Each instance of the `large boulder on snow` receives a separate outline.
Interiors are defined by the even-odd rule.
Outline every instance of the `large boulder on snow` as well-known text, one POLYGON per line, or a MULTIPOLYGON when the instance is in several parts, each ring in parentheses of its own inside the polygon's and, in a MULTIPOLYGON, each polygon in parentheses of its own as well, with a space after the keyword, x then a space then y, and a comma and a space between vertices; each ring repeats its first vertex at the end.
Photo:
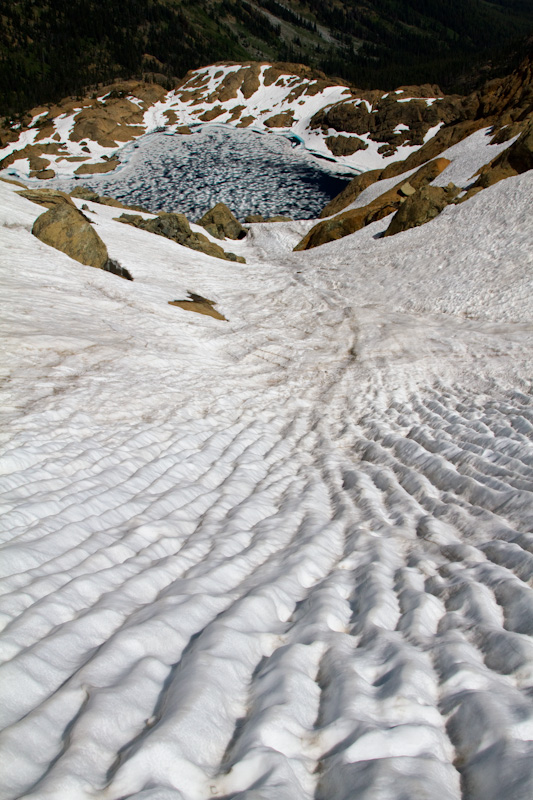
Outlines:
MULTIPOLYGON (((394 187, 387 191, 365 206, 346 211, 334 217, 324 220, 313 227, 294 249, 298 251, 312 248, 343 237, 359 230, 371 223, 382 219, 397 210, 403 202, 406 202, 403 188, 406 183, 404 179, 394 187)), ((413 175, 409 179, 410 186, 416 190, 428 184, 438 176, 450 163, 449 159, 439 158, 423 166, 413 175)))
POLYGON ((210 235, 220 239, 229 238, 235 240, 244 238, 246 235, 246 230, 235 217, 227 205, 221 202, 217 204, 205 214, 202 218, 198 220, 198 224, 203 226, 210 235))
MULTIPOLYGON (((76 208, 68 196, 60 197, 58 202, 50 207, 48 211, 37 218, 32 229, 32 234, 46 244, 59 250, 80 263, 107 271, 126 279, 134 280, 128 270, 115 261, 109 258, 106 246, 83 213, 76 208)), ((57 196, 64 194, 57 192, 57 196)))
POLYGON ((167 212, 162 212, 157 217, 146 219, 138 215, 122 214, 118 221, 132 225, 143 230, 163 236, 191 249, 222 259, 245 263, 244 259, 226 251, 218 245, 212 242, 205 236, 192 230, 186 217, 182 214, 167 212))
POLYGON ((53 207, 45 213, 38 217, 33 226, 32 233, 43 242, 63 252, 80 263, 97 268, 104 268, 109 259, 106 246, 83 213, 67 202, 62 202, 53 207))
POLYGON ((432 186, 425 186, 414 192, 407 197, 394 216, 384 236, 389 236, 424 224, 435 218, 445 207, 455 199, 461 190, 451 183, 447 188, 432 186))

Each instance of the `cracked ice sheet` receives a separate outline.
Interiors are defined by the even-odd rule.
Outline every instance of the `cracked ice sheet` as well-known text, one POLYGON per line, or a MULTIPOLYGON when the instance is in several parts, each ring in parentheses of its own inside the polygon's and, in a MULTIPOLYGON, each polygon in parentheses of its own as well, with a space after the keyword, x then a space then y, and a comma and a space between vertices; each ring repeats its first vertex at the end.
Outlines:
POLYGON ((531 445, 533 402, 527 390, 531 373, 530 174, 498 184, 425 226, 382 241, 363 233, 305 253, 291 253, 294 225, 256 226, 248 239, 231 245, 249 261, 243 265, 216 260, 112 220, 117 210, 88 202, 90 216, 111 252, 135 277, 133 284, 74 262, 31 237, 31 225, 42 210, 0 183, 5 311, 0 333, 9 335, 2 476, 2 621, 2 800, 133 797, 139 800, 203 800, 211 796, 272 800, 399 800, 407 796, 452 800, 524 800, 532 795, 531 747, 533 656, 532 634, 531 445), (194 315, 166 304, 190 289, 214 300, 230 323, 194 315))
POLYGON ((295 147, 284 137, 203 125, 200 131, 189 136, 172 136, 156 133, 124 148, 125 165, 115 172, 104 176, 83 176, 83 184, 130 204, 142 205, 153 211, 178 211, 197 219, 218 202, 225 202, 240 219, 251 213, 271 216, 278 214, 306 218, 317 216, 323 206, 344 188, 346 181, 339 174, 343 170, 335 163, 329 164, 314 157, 302 147, 295 147))

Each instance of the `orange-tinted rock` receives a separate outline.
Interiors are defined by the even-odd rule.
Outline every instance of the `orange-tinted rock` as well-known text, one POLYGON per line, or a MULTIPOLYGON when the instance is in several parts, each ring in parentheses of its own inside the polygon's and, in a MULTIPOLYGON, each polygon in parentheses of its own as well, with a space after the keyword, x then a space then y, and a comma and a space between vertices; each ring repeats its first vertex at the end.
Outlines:
MULTIPOLYGON (((317 224, 308 233, 294 249, 299 250, 309 249, 343 237, 359 230, 371 223, 379 220, 398 209, 405 199, 399 191, 405 182, 403 181, 365 206, 347 211, 317 224)), ((441 158, 424 165, 417 173, 410 177, 409 182, 414 189, 418 189, 434 180, 450 163, 449 159, 441 158)))

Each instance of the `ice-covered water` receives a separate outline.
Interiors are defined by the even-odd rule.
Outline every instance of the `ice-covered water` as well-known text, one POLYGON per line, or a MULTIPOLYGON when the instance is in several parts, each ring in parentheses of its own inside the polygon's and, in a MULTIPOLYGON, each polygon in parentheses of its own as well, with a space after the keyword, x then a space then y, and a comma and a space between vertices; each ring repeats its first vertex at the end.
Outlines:
POLYGON ((101 176, 83 176, 79 181, 101 193, 110 195, 130 204, 140 204, 152 211, 178 211, 196 219, 218 202, 225 202, 241 220, 248 214, 282 214, 301 219, 316 217, 327 202, 340 192, 348 179, 338 174, 339 166, 317 158, 296 142, 280 135, 265 135, 250 131, 208 126, 201 128, 190 135, 171 135, 160 132, 148 135, 124 148, 121 156, 128 161, 118 172, 101 176))

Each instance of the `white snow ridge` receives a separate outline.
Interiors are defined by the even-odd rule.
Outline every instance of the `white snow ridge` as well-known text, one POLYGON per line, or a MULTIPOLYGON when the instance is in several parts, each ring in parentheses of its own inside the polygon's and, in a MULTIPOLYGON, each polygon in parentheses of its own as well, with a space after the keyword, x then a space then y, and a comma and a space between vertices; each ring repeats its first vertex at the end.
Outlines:
MULTIPOLYGON (((530 172, 500 182, 420 227, 382 239, 389 217, 341 240, 298 253, 291 250, 314 221, 255 224, 245 239, 230 244, 246 264, 216 259, 115 220, 120 210, 88 201, 85 214, 134 282, 80 264, 31 236, 31 226, 44 209, 19 196, 16 185, 0 182, 0 213, 4 309, 0 325, 4 349, 1 557, 1 800, 530 800, 533 796, 533 431, 530 172), (228 322, 167 305, 191 291, 212 299, 228 322)), ((470 144, 458 149, 454 174, 472 167, 470 144)))

